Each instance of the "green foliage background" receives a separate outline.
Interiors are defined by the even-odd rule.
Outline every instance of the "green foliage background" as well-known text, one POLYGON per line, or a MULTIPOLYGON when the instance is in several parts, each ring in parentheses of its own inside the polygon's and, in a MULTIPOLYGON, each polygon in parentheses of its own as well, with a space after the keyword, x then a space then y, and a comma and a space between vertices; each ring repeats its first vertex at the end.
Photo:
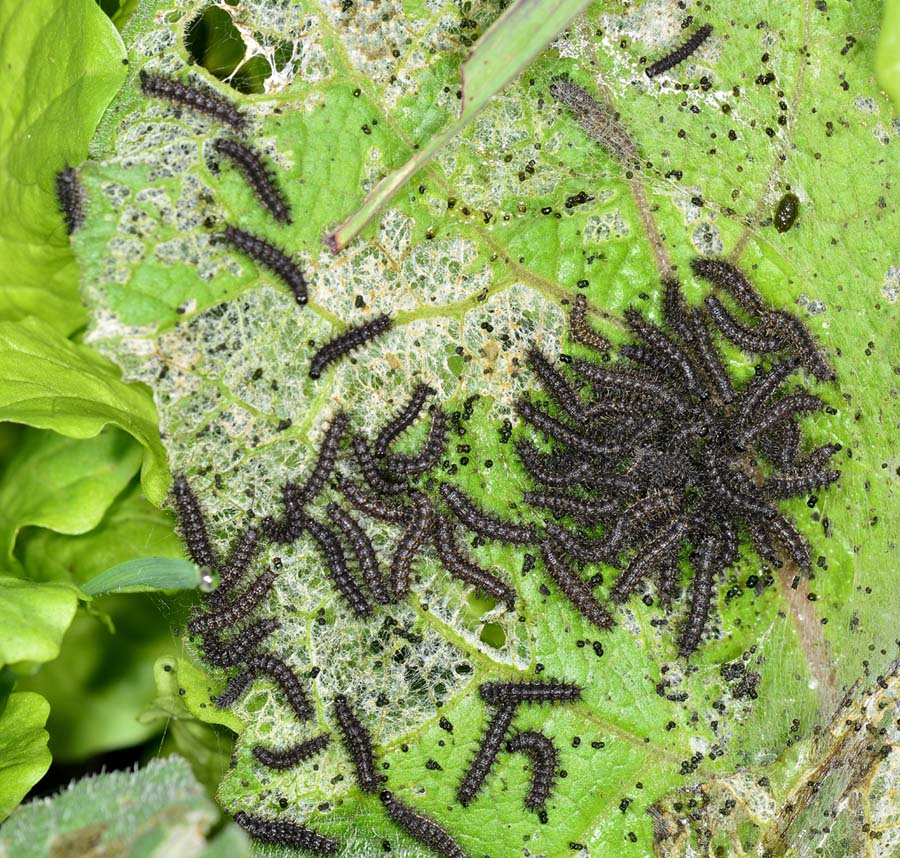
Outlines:
MULTIPOLYGON (((0 201, 0 417, 2 421, 0 627, 4 628, 0 749, 0 813, 9 813, 46 770, 51 756, 69 762, 139 743, 169 724, 171 746, 187 756, 204 784, 218 784, 230 749, 223 728, 239 733, 236 766, 219 787, 223 804, 276 812, 278 795, 301 807, 333 800, 336 813, 309 812, 313 823, 343 836, 352 855, 386 839, 399 851, 414 848, 351 784, 345 758, 328 757, 318 778, 268 776, 251 766, 249 746, 291 728, 263 690, 232 715, 205 707, 216 683, 185 658, 167 623, 180 612, 169 598, 113 595, 90 601, 79 585, 135 556, 181 556, 163 502, 168 460, 191 472, 224 460, 224 489, 204 493, 224 540, 244 513, 305 462, 334 399, 366 427, 403 391, 404 367, 425 367, 455 404, 481 393, 466 441, 492 469, 461 469, 461 482, 498 509, 518 498, 522 474, 495 431, 521 381, 509 380, 510 360, 535 335, 549 351, 563 341, 561 302, 579 290, 613 316, 637 301, 655 309, 657 271, 622 169, 551 102, 548 83, 562 71, 594 91, 601 79, 647 162, 645 183, 666 245, 682 273, 692 255, 744 247, 740 261, 770 301, 799 311, 834 356, 840 387, 821 389, 838 413, 809 422, 809 436, 843 443, 843 480, 811 509, 801 500, 789 506, 822 559, 810 581, 755 584, 760 564, 752 557, 720 588, 721 628, 687 672, 674 656, 674 623, 658 625, 659 608, 631 605, 596 657, 595 636, 565 604, 541 594, 539 571, 522 577, 522 554, 485 548, 482 558, 502 567, 522 592, 524 625, 480 606, 440 611, 465 596, 442 585, 436 567, 424 570, 431 610, 417 602, 403 621, 423 637, 421 665, 447 652, 471 669, 440 701, 377 717, 380 752, 407 797, 445 822, 473 854, 621 855, 684 854, 692 848, 756 855, 762 844, 780 854, 892 854, 896 848, 896 726, 882 721, 895 703, 895 601, 898 473, 898 219, 892 185, 900 125, 886 95, 899 92, 897 3, 740 4, 683 11, 668 3, 596 4, 392 201, 382 221, 335 261, 320 246, 322 235, 354 210, 379 175, 401 164, 456 117, 459 64, 498 10, 495 4, 398 5, 389 24, 337 6, 250 2, 226 8, 258 46, 244 54, 231 38, 212 38, 202 65, 233 82, 278 158, 298 218, 289 233, 272 229, 234 175, 212 175, 202 153, 214 129, 141 99, 133 75, 147 58, 172 68, 186 62, 183 28, 206 3, 156 1, 103 9, 125 32, 125 42, 94 2, 33 1, 0 9, 0 51, 15 85, 0 114, 3 192, 0 201), (531 672, 539 662, 549 674, 586 684, 583 706, 527 713, 515 723, 557 736, 566 772, 546 827, 520 810, 528 773, 506 757, 477 805, 463 811, 451 796, 485 718, 473 689, 482 679, 531 672), (300 318, 266 276, 209 248, 202 219, 226 216, 300 250, 313 281, 312 305, 300 318), (401 307, 390 367, 372 351, 319 386, 303 381, 308 342, 350 317, 357 294, 367 307, 401 307), (852 716, 881 734, 887 753, 830 795, 797 800, 807 779, 825 762, 844 763, 850 737, 831 719, 848 689, 861 707, 852 716), (673 43, 684 13, 714 24, 716 34, 695 71, 676 74, 689 88, 646 82, 639 60, 673 43), (55 171, 88 158, 82 176, 91 194, 90 220, 75 239, 76 263, 52 198, 55 171), (772 208, 788 187, 802 198, 797 226, 781 236, 770 226, 772 208), (758 700, 741 699, 719 667, 739 663, 761 675, 758 700), (281 393, 262 396, 247 382, 256 366, 267 366, 281 393), (691 783, 699 810, 687 822, 676 791, 691 783), (266 64, 283 72, 283 86, 265 93, 266 64), (150 386, 124 384, 109 357, 150 386), (185 201, 199 208, 194 222, 172 216, 185 201), (565 198, 584 190, 596 199, 568 209, 565 198), (78 272, 92 321, 87 346, 78 272), (830 801, 843 813, 822 829, 830 801), (437 725, 438 713, 456 725, 451 737, 437 725), (287 415, 295 422, 286 434, 272 428, 287 415), (247 483, 260 485, 256 502, 245 498, 247 483), (737 796, 737 811, 717 813, 737 796)), ((300 579, 278 596, 303 606, 290 631, 304 640, 317 607, 334 610, 327 593, 300 579)), ((350 649, 360 643, 342 631, 329 645, 350 649)))

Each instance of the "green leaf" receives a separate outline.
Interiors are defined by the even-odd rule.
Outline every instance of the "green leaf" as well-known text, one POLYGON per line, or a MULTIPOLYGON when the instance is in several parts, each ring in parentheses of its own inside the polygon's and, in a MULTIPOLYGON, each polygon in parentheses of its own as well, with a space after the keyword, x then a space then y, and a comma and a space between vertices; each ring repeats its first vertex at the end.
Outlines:
POLYGON ((134 485, 118 497, 97 527, 83 535, 69 536, 44 529, 26 529, 17 542, 17 554, 28 576, 34 580, 70 581, 80 586, 110 568, 144 554, 173 559, 183 557, 183 548, 174 531, 172 516, 153 506, 143 497, 139 485, 134 485))
POLYGON ((67 163, 78 164, 87 156, 88 144, 101 116, 125 78, 123 45, 115 30, 93 0, 74 0, 61 4, 53 0, 31 0, 27 3, 4 4, 0 12, 0 57, 4 71, 5 93, 0 114, 0 161, 5 165, 0 178, 0 320, 16 320, 35 315, 63 336, 84 325, 85 316, 78 294, 78 272, 55 198, 55 176, 67 163))
POLYGON ((93 438, 80 440, 45 431, 30 431, 9 461, 0 481, 0 549, 11 559, 18 533, 24 527, 33 525, 68 534, 84 533, 96 527, 116 498, 125 488, 141 466, 141 448, 126 433, 109 428, 93 438))
POLYGON ((134 593, 167 590, 195 589, 201 581, 201 571, 195 564, 180 558, 144 557, 116 565, 91 579, 82 586, 82 592, 91 596, 117 591, 134 593))
POLYGON ((0 852, 22 858, 45 858, 48 854, 70 855, 111 854, 144 858, 191 858, 204 854, 206 837, 216 822, 218 813, 194 778, 185 760, 174 756, 161 760, 154 760, 138 771, 115 771, 77 781, 52 798, 33 801, 17 810, 0 833, 0 852))
POLYGON ((896 0, 885 0, 881 27, 876 56, 876 67, 879 83, 892 98, 895 108, 900 110, 900 2, 896 0))
POLYGON ((490 99, 526 68, 542 49, 578 14, 588 5, 588 0, 515 0, 483 35, 460 70, 462 103, 459 118, 402 166, 379 182, 359 210, 344 222, 341 227, 326 239, 326 244, 336 252, 344 249, 384 207, 406 182, 467 126, 487 105, 490 99))
POLYGON ((75 588, 67 584, 38 583, 7 576, 0 576, 0 626, 3 630, 0 640, 0 665, 10 664, 15 665, 22 662, 46 662, 55 659, 59 654, 62 639, 71 623, 77 607, 77 592, 75 588))
POLYGON ((228 825, 210 842, 207 850, 203 852, 201 858, 249 858, 254 853, 247 836, 235 825, 228 825))
MULTIPOLYGON (((43 729, 50 709, 47 702, 37 694, 16 692, 9 697, 5 707, 0 714, 0 821, 4 820, 48 769, 51 761, 51 755, 47 748, 48 733, 43 729)), ((1 844, 7 830, 5 825, 0 838, 1 844)))
MULTIPOLYGON (((42 668, 35 676, 21 680, 20 686, 43 694, 52 706, 48 724, 54 756, 65 761, 81 761, 95 754, 133 745, 151 738, 163 725, 140 724, 137 719, 144 708, 154 700, 153 663, 161 656, 181 649, 173 640, 170 625, 172 602, 138 596, 115 595, 96 599, 91 605, 92 610, 102 612, 112 629, 92 615, 77 615, 58 659, 42 668)), ((36 580, 68 581, 79 586, 111 567, 145 552, 177 559, 183 552, 168 515, 148 504, 137 485, 118 498, 96 529, 79 536, 67 536, 43 529, 28 528, 18 542, 18 553, 26 574, 36 580)))
POLYGON ((225 775, 230 765, 233 748, 233 737, 228 730, 194 716, 188 703, 203 714, 208 710, 213 717, 216 711, 205 700, 196 701, 194 689, 190 692, 180 683, 178 659, 163 657, 156 661, 153 671, 157 692, 156 701, 140 715, 140 723, 164 726, 168 737, 173 740, 176 751, 189 761, 196 777, 206 786, 210 794, 214 794, 218 785, 225 775))
POLYGON ((163 725, 142 724, 138 720, 141 713, 156 697, 152 668, 157 659, 176 650, 163 606, 145 595, 120 596, 99 597, 93 604, 111 620, 113 632, 99 618, 80 612, 69 627, 59 658, 44 666, 34 675, 21 680, 18 687, 42 694, 50 703, 51 711, 48 723, 51 750, 55 760, 65 763, 76 763, 109 751, 135 746, 157 734, 163 725))
MULTIPOLYGON (((441 821, 472 854, 570 854, 574 842, 594 858, 639 858, 665 849, 648 809, 684 788, 746 774, 781 779, 778 798, 802 789, 815 737, 864 674, 886 674, 896 651, 896 618, 885 608, 895 591, 900 406, 895 367, 900 366, 900 265, 893 250, 900 220, 894 200, 895 112, 874 78, 878 4, 705 8, 690 15, 715 29, 705 46, 669 74, 649 80, 643 70, 685 39, 686 13, 675 0, 591 7, 391 199, 377 225, 335 257, 321 248, 321 237, 357 209, 380 180, 454 126, 459 116, 458 80, 472 44, 498 18, 495 2, 407 4, 388 20, 312 4, 303 23, 246 43, 248 59, 283 56, 261 95, 246 97, 164 48, 147 60, 146 45, 182 44, 187 19, 162 0, 127 34, 137 60, 212 87, 241 105, 294 209, 293 225, 275 226, 236 171, 208 160, 219 123, 143 96, 132 78, 97 140, 97 158, 85 175, 95 197, 113 186, 79 242, 96 343, 154 389, 167 448, 178 471, 189 474, 223 552, 251 516, 282 515, 281 486, 305 479, 336 408, 347 410, 353 432, 374 435, 420 380, 429 383, 453 420, 451 442, 434 477, 460 484, 487 510, 514 519, 539 520, 521 501, 531 483, 515 453, 517 397, 538 387, 524 357, 533 343, 549 354, 584 354, 567 336, 566 316, 575 295, 587 295, 602 331, 620 343, 627 307, 660 314, 660 256, 670 256, 692 304, 700 306, 710 289, 689 274, 696 255, 726 255, 742 267, 769 303, 798 314, 835 363, 839 382, 817 388, 832 410, 803 423, 806 445, 841 442, 839 485, 783 505, 814 546, 813 575, 770 569, 748 550, 715 589, 716 619, 700 652, 688 664, 677 655, 686 599, 667 611, 647 598, 615 607, 616 627, 599 633, 551 587, 536 551, 467 542, 466 551, 516 584, 516 610, 493 605, 450 578, 429 547, 417 561, 410 599, 358 621, 346 611, 309 540, 268 547, 259 562, 283 570, 261 610, 282 624, 266 645, 295 669, 316 700, 315 720, 299 728, 275 685, 260 678, 233 708, 221 712, 210 701, 231 674, 176 668, 194 716, 228 719, 239 734, 234 765, 218 791, 225 807, 279 813, 265 796, 283 794, 293 818, 342 837, 355 857, 413 848, 372 797, 360 795, 338 742, 312 764, 284 774, 267 771, 252 755, 255 744, 282 746, 336 726, 330 704, 341 691, 357 701, 391 789, 441 821), (563 770, 544 824, 521 807, 530 776, 521 758, 503 753, 475 803, 463 809, 454 793, 491 714, 477 693, 480 682, 539 674, 583 685, 578 705, 524 708, 514 729, 541 729, 556 741, 563 770), (640 169, 627 169, 554 99, 550 85, 566 73, 609 106, 640 152, 640 169), (256 232, 295 255, 310 281, 310 303, 299 309, 276 278, 209 236, 226 221, 256 232), (395 317, 394 329, 313 381, 307 377, 310 356, 330 337, 383 311, 395 317), (773 226, 775 208, 788 191, 800 199, 799 217, 786 233, 773 226)), ((243 0, 226 10, 237 22, 270 20, 265 0, 243 0)), ((397 530, 366 521, 386 565, 397 530)), ((592 563, 584 574, 604 576, 594 591, 605 600, 618 570, 592 563)), ((710 813, 712 839, 727 835, 729 822, 710 813)), ((748 361, 728 351, 732 373, 747 377, 748 361)), ((310 514, 341 497, 329 486, 310 514)), ((424 426, 402 443, 410 451, 424 436, 424 426)), ((348 450, 340 449, 340 467, 355 468, 348 450)), ((848 825, 865 835, 862 815, 848 825)), ((866 711, 860 730, 877 725, 866 711)))
POLYGON ((70 438, 84 439, 94 437, 108 424, 117 426, 135 437, 145 447, 142 470, 142 481, 148 498, 159 505, 164 497, 168 482, 165 455, 159 437, 154 406, 146 391, 137 386, 124 384, 115 368, 89 348, 70 343, 38 319, 27 319, 19 323, 0 322, 0 420, 22 423, 38 428, 51 429, 70 438))

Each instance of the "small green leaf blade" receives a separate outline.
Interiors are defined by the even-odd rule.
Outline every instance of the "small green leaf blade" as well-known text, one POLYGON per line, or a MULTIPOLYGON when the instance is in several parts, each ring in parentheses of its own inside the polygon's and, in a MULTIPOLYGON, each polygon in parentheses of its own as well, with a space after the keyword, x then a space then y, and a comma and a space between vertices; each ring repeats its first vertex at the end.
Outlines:
POLYGON ((179 558, 155 557, 144 557, 124 562, 113 567, 92 578, 82 586, 82 592, 90 596, 113 592, 124 592, 135 593, 159 591, 196 589, 201 579, 201 569, 189 561, 179 558))
POLYGON ((140 446, 125 432, 111 428, 92 438, 76 439, 48 431, 32 430, 26 433, 21 445, 8 461, 0 482, 0 549, 10 561, 19 531, 26 526, 35 526, 66 534, 80 534, 94 529, 140 468, 142 454, 140 446))

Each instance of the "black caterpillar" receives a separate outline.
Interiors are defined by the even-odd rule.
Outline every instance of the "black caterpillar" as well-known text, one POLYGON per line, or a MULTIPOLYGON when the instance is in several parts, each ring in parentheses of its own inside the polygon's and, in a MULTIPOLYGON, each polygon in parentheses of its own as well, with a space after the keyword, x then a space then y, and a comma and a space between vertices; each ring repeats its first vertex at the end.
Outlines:
POLYGON ((140 73, 141 89, 144 94, 174 102, 185 106, 192 110, 211 116, 231 126, 241 133, 245 130, 247 122, 245 117, 234 105, 212 90, 190 85, 159 74, 151 74, 142 69, 140 73))
POLYGON ((82 224, 85 218, 84 191, 79 181, 77 171, 68 164, 56 175, 55 186, 58 205, 63 215, 68 235, 72 235, 82 224))
POLYGON ((340 695, 335 698, 334 711, 339 724, 344 743, 354 762, 358 784, 364 792, 371 793, 375 791, 380 783, 375 768, 375 761, 370 734, 359 718, 345 695, 340 695))
POLYGON ((371 613, 371 607, 367 597, 347 566, 345 556, 339 540, 327 526, 309 517, 306 521, 306 528, 316 543, 324 558, 329 577, 342 595, 355 615, 360 618, 368 617, 371 613))
POLYGON ((373 447, 375 456, 382 457, 387 453, 391 445, 409 428, 414 424, 420 415, 427 398, 435 393, 431 387, 423 383, 418 383, 408 401, 399 411, 396 416, 385 425, 379 433, 373 447))
POLYGON ((273 173, 254 149, 248 145, 234 139, 222 138, 215 141, 213 145, 215 151, 232 161, 240 170, 262 204, 276 220, 284 224, 292 224, 290 208, 282 192, 275 183, 273 173))
POLYGON ((516 713, 516 705, 506 705, 498 708, 489 722, 479 747, 457 790, 457 799, 464 808, 476 797, 494 764, 506 734, 516 713))
POLYGON ((365 582, 375 602, 383 605, 391 603, 391 596, 381 572, 374 547, 366 532, 353 516, 337 504, 332 502, 328 506, 326 511, 332 523, 341 533, 354 552, 360 574, 365 582))
POLYGON ((254 757, 263 765, 274 770, 283 770, 291 768, 321 752, 330 744, 331 737, 329 733, 323 733, 312 738, 280 750, 275 750, 258 745, 253 748, 254 757))
POLYGON ((393 319, 387 315, 379 315, 369 321, 359 325, 350 327, 343 333, 334 338, 321 347, 313 356, 310 363, 309 374, 310 379, 318 379, 328 365, 373 339, 386 333, 393 326, 393 319))
POLYGON ((264 618, 253 623, 225 642, 213 632, 209 632, 203 636, 202 649, 205 658, 211 665, 224 668, 233 667, 255 652, 256 648, 274 631, 279 628, 279 622, 273 618, 264 618))
POLYGON ((221 234, 222 240, 238 251, 245 254, 280 278, 290 290, 298 305, 305 305, 308 300, 306 280, 301 270, 288 256, 284 251, 262 238, 231 225, 227 225, 221 234))
POLYGON ((442 858, 467 858, 467 854, 455 841, 435 820, 421 812, 414 809, 387 790, 382 790, 379 795, 382 804, 391 819, 412 837, 422 843, 442 858))
POLYGON ((486 594, 505 604, 511 610, 515 607, 516 593, 514 588, 491 572, 479 566, 461 553, 454 532, 454 524, 445 516, 437 516, 435 520, 434 535, 434 544, 442 564, 452 576, 469 584, 486 594))
POLYGON ((610 348, 610 342, 590 326, 587 320, 587 299, 582 293, 575 296, 569 316, 569 330, 571 339, 600 353, 606 353, 610 348))
POLYGON ((419 453, 412 455, 406 455, 395 453, 386 456, 384 460, 387 471, 394 476, 400 478, 418 476, 432 469, 438 464, 446 446, 447 418, 444 412, 438 407, 433 407, 431 411, 432 422, 427 438, 419 453))
POLYGON ((234 814, 234 821, 255 840, 270 844, 308 851, 317 854, 334 854, 340 845, 338 841, 299 824, 271 819, 240 811, 234 814))
POLYGON ((368 516, 389 523, 402 525, 408 523, 411 515, 411 510, 407 507, 398 502, 387 501, 378 496, 369 495, 354 482, 343 477, 338 480, 338 486, 343 495, 354 508, 368 516))
POLYGON ((296 675, 284 661, 268 653, 259 653, 245 660, 245 669, 228 682, 226 687, 213 701, 219 708, 228 708, 247 692, 253 681, 261 676, 269 678, 279 685, 292 710, 299 720, 304 721, 311 717, 313 710, 311 702, 296 675))
POLYGON ((392 558, 390 568, 391 590, 396 598, 403 598, 409 591, 412 562, 427 540, 431 532, 435 516, 433 507, 426 493, 416 490, 411 493, 414 510, 411 522, 400 538, 392 558))
POLYGON ((269 593, 276 577, 274 570, 268 569, 262 573, 243 591, 228 604, 214 604, 210 610, 194 615, 188 623, 189 632, 202 634, 223 629, 243 620, 256 609, 264 597, 269 593))
POLYGON ((506 750, 511 753, 524 753, 531 759, 532 769, 531 787, 524 801, 526 809, 539 812, 544 809, 553 787, 556 778, 558 762, 558 754, 553 742, 542 733, 537 731, 524 731, 507 741, 506 750))
POLYGON ((683 62, 695 52, 710 37, 713 27, 709 24, 704 24, 676 49, 647 67, 646 74, 648 78, 652 78, 667 71, 683 62))
POLYGON ((612 616, 595 597, 589 584, 564 562, 557 548, 547 541, 540 547, 545 567, 562 592, 584 618, 598 628, 607 629, 614 625, 612 616))
POLYGON ((195 493, 184 476, 180 475, 175 477, 172 491, 180 534, 186 546, 192 561, 198 566, 214 570, 218 568, 218 559, 210 538, 207 522, 195 493))
POLYGON ((480 695, 485 702, 493 706, 516 705, 526 703, 571 702, 580 700, 582 687, 569 683, 562 683, 555 680, 542 681, 534 680, 526 681, 506 682, 494 681, 481 684, 479 688, 480 695))
POLYGON ((459 521, 470 529, 484 537, 511 544, 528 544, 534 542, 536 533, 533 528, 503 521, 478 509, 470 498, 460 489, 448 483, 442 483, 440 487, 441 496, 459 521))

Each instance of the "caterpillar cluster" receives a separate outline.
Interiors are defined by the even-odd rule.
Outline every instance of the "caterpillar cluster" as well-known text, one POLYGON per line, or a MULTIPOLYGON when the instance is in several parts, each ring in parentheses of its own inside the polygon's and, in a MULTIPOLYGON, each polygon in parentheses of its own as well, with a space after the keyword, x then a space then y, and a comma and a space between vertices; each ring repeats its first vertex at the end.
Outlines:
MULTIPOLYGON (((259 679, 273 682, 298 721, 305 722, 313 716, 313 704, 300 678, 285 661, 270 652, 260 651, 261 644, 280 626, 274 617, 260 617, 248 622, 259 610, 275 579, 275 573, 267 568, 240 591, 239 586, 249 574, 260 549, 259 531, 246 527, 225 558, 221 558, 213 545, 207 520, 196 494, 184 475, 178 475, 173 484, 172 497, 181 533, 192 561, 220 575, 218 587, 208 594, 188 622, 189 632, 200 636, 200 649, 211 666, 239 669, 212 702, 220 708, 232 707, 259 679)), ((300 824, 239 812, 234 814, 235 821, 255 839, 271 844, 294 847, 318 854, 333 854, 339 846, 338 841, 300 824)), ((323 750, 328 745, 329 735, 324 734, 281 751, 255 746, 253 755, 261 764, 276 770, 288 768, 323 750)))
MULTIPOLYGON (((211 89, 186 83, 166 76, 141 70, 139 77, 143 94, 169 101, 205 115, 231 126, 236 132, 243 133, 247 130, 247 119, 235 105, 211 89)), ((238 169, 262 205, 279 224, 286 225, 293 223, 289 202, 277 183, 275 173, 252 146, 240 140, 226 137, 215 140, 212 146, 216 153, 232 162, 238 169)), ((263 237, 232 225, 228 225, 214 237, 269 270, 287 286, 298 305, 303 306, 308 302, 307 282, 301 269, 282 248, 263 237)), ((62 191, 68 192, 71 182, 60 183, 65 176, 65 170, 57 184, 62 206, 62 191)))
MULTIPOLYGON (((608 628, 614 619, 577 567, 601 562, 621 569, 609 592, 613 602, 624 602, 651 580, 656 580, 660 600, 669 606, 677 595, 678 561, 684 545, 697 545, 691 562, 695 572, 678 649, 687 657, 698 647, 707 623, 717 577, 739 557, 738 533, 748 532, 758 555, 778 564, 787 559, 807 569, 811 548, 794 524, 773 502, 829 485, 840 475, 827 464, 838 448, 828 445, 803 456, 798 417, 822 410, 824 402, 807 391, 786 392, 786 381, 801 368, 821 381, 835 377, 826 358, 798 316, 769 307, 742 270, 722 259, 700 258, 691 263, 695 274, 720 289, 723 296, 708 295, 702 307, 689 307, 675 278, 663 283, 663 326, 632 309, 624 318, 634 340, 619 348, 619 360, 574 359, 562 370, 533 348, 527 359, 549 408, 525 396, 516 409, 524 422, 551 447, 547 453, 527 439, 519 439, 515 449, 535 485, 524 493, 525 501, 540 514, 550 514, 537 538, 546 571, 564 596, 593 626, 608 628), (751 353, 770 356, 775 362, 740 387, 733 382, 715 344, 718 335, 751 353), (760 461, 766 462, 764 478, 752 473, 760 461), (724 296, 736 304, 736 312, 725 307, 724 296)), ((488 539, 517 542, 521 527, 475 513, 457 490, 444 489, 444 496, 464 525, 488 539)))
MULTIPOLYGON (((494 712, 488 723, 477 751, 457 788, 457 799, 464 807, 469 805, 479 793, 495 763, 519 706, 525 704, 558 703, 570 703, 580 700, 581 688, 575 685, 552 680, 546 681, 529 680, 517 682, 490 682, 480 685, 480 693, 486 704, 494 707, 494 712)), ((532 787, 525 805, 541 811, 548 797, 553 779, 552 774, 548 776, 545 768, 539 772, 537 767, 541 761, 536 761, 532 787)), ((543 763, 552 761, 552 773, 556 769, 556 751, 549 739, 541 737, 551 744, 549 753, 544 748, 543 763)))

